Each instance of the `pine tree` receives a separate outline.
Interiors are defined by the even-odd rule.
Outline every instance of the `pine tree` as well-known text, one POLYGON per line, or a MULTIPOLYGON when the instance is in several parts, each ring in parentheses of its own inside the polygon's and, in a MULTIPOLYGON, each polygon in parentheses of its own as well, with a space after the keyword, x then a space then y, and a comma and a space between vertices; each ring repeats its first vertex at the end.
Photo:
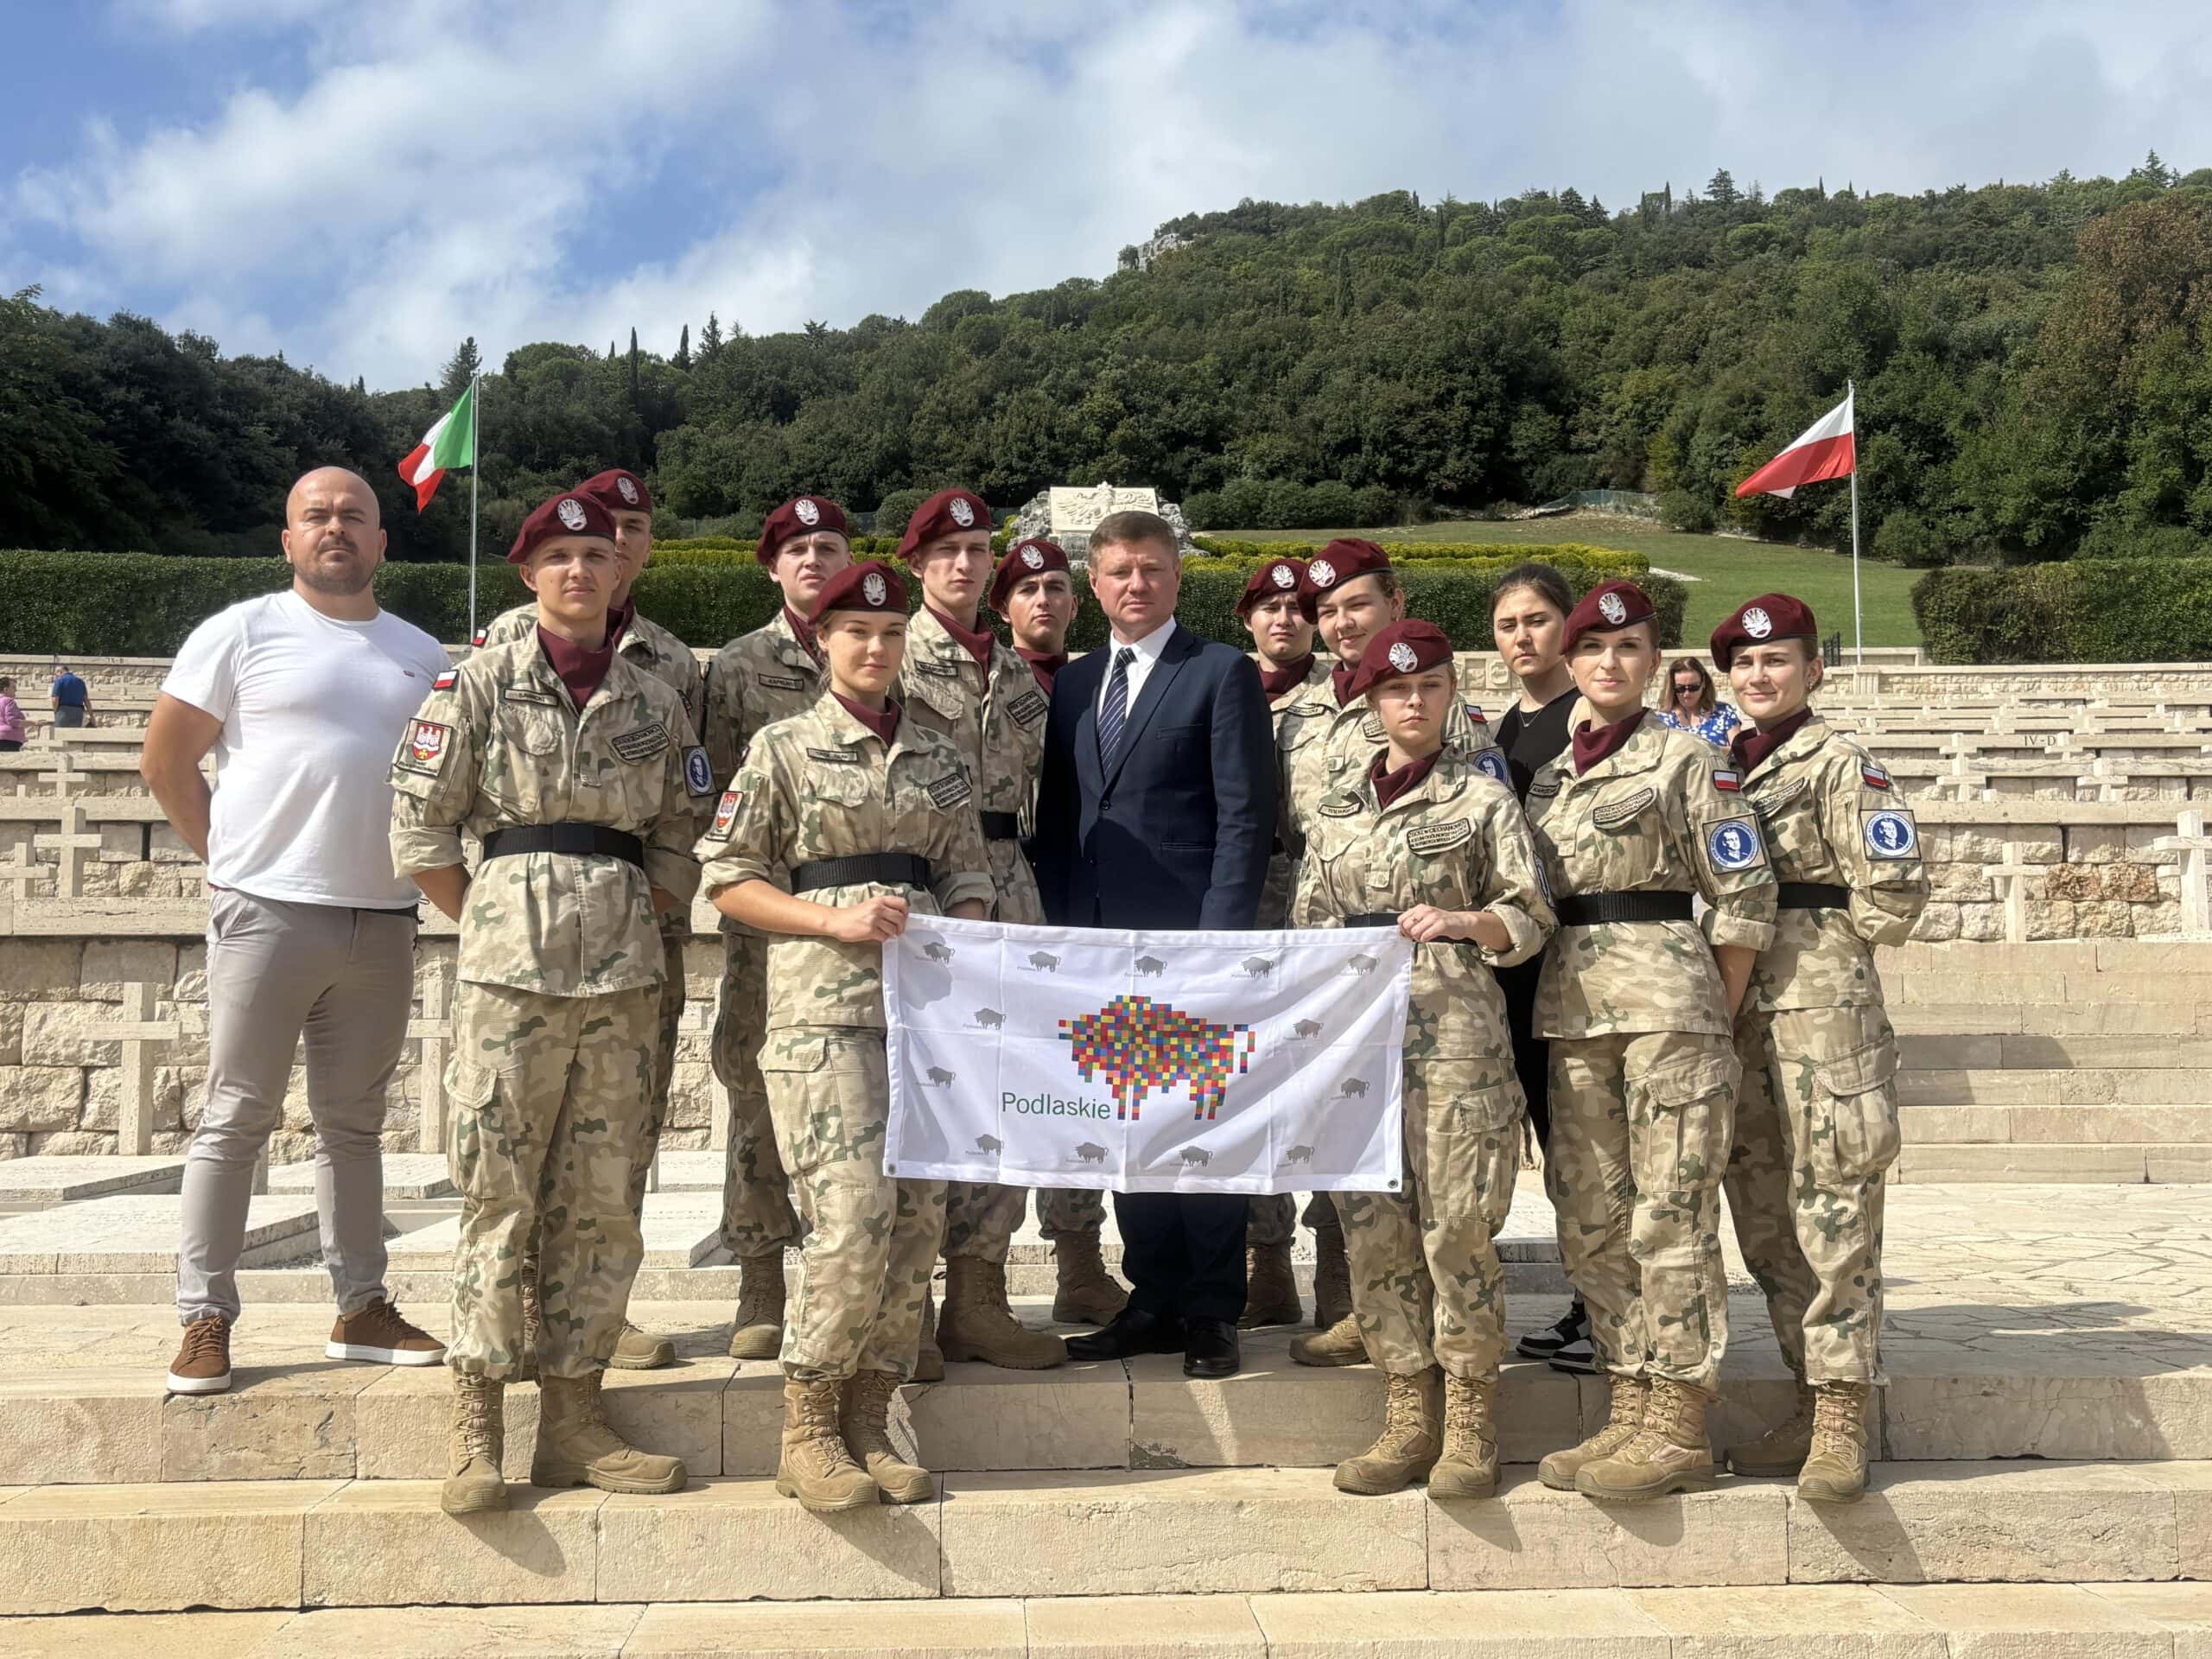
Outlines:
POLYGON ((639 399, 639 359, 637 332, 634 326, 630 334, 627 369, 629 397, 633 410, 637 408, 639 399))
POLYGON ((1726 168, 1717 170, 1707 187, 1707 197, 1713 204, 1725 209, 1734 207, 1741 198, 1732 175, 1726 168))
POLYGON ((682 327, 678 346, 674 360, 677 366, 687 371, 690 368, 692 361, 690 343, 690 328, 687 321, 682 327))
POLYGON ((465 339, 445 365, 441 380, 441 392, 450 402, 457 399, 480 372, 481 357, 472 334, 465 339))
POLYGON ((722 346, 723 336, 716 315, 711 311, 702 331, 699 359, 702 363, 712 361, 719 353, 722 346))

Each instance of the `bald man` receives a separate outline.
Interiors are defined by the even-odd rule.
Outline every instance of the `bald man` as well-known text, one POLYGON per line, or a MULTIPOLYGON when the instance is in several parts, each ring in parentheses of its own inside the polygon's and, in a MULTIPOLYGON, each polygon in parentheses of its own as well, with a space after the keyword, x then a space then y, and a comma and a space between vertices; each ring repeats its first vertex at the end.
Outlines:
POLYGON ((443 1346, 398 1315, 385 1290, 380 1153, 386 1100, 410 1010, 418 891, 394 873, 389 847, 391 757, 448 661, 429 635, 378 607, 372 584, 386 544, 373 492, 357 474, 332 467, 308 473, 290 491, 283 545, 294 577, 289 588, 238 604, 202 622, 178 652, 149 722, 141 771, 175 830, 207 864, 210 912, 207 965, 208 1045, 206 1096, 186 1164, 176 1298, 184 1337, 166 1382, 177 1394, 217 1394, 231 1387, 230 1331, 241 1312, 237 1281, 254 1167, 283 1115, 295 1047, 304 1036, 308 1108, 315 1133, 316 1191, 324 1254, 339 1314, 325 1352, 332 1358, 416 1365, 442 1363, 443 1346), (219 752, 219 787, 211 791, 199 767, 210 749, 219 752))

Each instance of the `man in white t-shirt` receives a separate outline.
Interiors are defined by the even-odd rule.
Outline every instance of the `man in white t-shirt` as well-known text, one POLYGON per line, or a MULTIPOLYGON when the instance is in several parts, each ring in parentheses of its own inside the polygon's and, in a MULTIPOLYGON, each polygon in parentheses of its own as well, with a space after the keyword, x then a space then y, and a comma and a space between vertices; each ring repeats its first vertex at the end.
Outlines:
POLYGON ((385 1294, 381 1140, 387 1095, 411 1008, 417 890, 393 873, 389 848, 391 754, 448 659, 429 634, 378 609, 371 584, 386 543, 373 492, 357 474, 328 467, 306 474, 290 491, 283 544, 295 575, 291 589, 233 605, 198 626, 178 653, 149 723, 141 770, 175 831, 207 862, 211 894, 207 974, 209 1020, 207 1098, 185 1168, 177 1298, 185 1338, 166 1380, 173 1392, 210 1395, 230 1388, 229 1329, 241 1313, 237 1281, 255 1166, 281 1120, 295 1046, 304 1035, 308 1106, 317 1138, 316 1183, 321 1241, 340 1313, 326 1351, 330 1357, 425 1366, 443 1362, 443 1345, 401 1318, 385 1294), (219 752, 220 787, 211 791, 199 768, 210 749, 219 752))

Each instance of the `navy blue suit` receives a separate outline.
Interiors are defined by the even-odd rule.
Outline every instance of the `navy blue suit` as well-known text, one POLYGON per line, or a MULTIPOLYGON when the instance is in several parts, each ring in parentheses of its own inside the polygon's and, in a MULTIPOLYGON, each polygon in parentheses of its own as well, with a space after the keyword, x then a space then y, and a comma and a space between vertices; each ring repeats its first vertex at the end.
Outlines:
MULTIPOLYGON (((1045 743, 1033 849, 1046 916, 1056 925, 1163 930, 1247 930, 1254 927, 1277 821, 1277 789, 1271 715, 1255 666, 1243 653, 1177 627, 1140 689, 1110 766, 1099 755, 1096 705, 1115 654, 1111 645, 1071 663, 1056 674, 1045 743)), ((1240 1195, 1116 1194, 1133 1306, 1165 1318, 1237 1319, 1243 1307, 1246 1199, 1240 1195)))

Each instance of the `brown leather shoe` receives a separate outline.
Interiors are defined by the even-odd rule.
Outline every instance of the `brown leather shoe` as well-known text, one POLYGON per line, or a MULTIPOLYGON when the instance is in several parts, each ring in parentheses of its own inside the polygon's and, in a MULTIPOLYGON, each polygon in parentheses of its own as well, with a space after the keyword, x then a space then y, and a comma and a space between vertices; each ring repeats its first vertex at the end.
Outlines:
POLYGON ((391 1301, 378 1298, 351 1316, 342 1316, 335 1322, 325 1351, 327 1357, 408 1366, 435 1366, 445 1362, 446 1346, 402 1317, 391 1301))
POLYGON ((229 1349, 230 1323, 218 1315, 208 1315, 186 1325, 179 1352, 172 1361, 165 1381, 170 1392, 185 1395, 210 1395, 227 1391, 232 1384, 229 1349))

